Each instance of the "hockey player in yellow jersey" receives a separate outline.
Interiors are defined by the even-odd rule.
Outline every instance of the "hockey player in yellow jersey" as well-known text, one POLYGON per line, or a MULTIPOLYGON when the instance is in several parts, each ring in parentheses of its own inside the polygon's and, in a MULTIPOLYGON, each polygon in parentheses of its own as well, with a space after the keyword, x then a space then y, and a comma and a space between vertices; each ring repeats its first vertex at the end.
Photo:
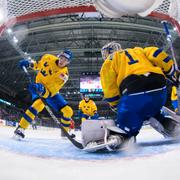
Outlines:
POLYGON ((171 98, 173 108, 176 113, 178 112, 178 99, 177 90, 176 86, 174 86, 172 87, 171 98))
POLYGON ((89 118, 92 119, 97 119, 99 115, 98 115, 97 111, 97 107, 94 101, 90 99, 88 95, 86 93, 83 98, 84 99, 80 101, 79 104, 79 114, 81 121, 81 123, 87 119, 89 118))
POLYGON ((105 99, 109 104, 112 109, 117 112, 117 118, 115 121, 116 126, 109 129, 118 132, 122 135, 123 133, 123 138, 129 138, 137 135, 142 126, 144 121, 152 117, 156 118, 158 122, 162 125, 164 129, 162 133, 165 136, 175 136, 175 131, 176 125, 173 119, 165 117, 160 113, 161 107, 165 104, 166 100, 167 93, 166 86, 166 78, 176 81, 175 65, 173 60, 166 52, 161 49, 157 47, 150 47, 142 48, 138 47, 125 49, 122 49, 120 44, 115 42, 111 42, 106 45, 102 48, 102 55, 104 62, 101 68, 100 75, 101 83, 105 99), (171 127, 166 124, 174 124, 173 128, 169 129, 171 127))
POLYGON ((176 86, 172 86, 170 83, 170 81, 167 85, 167 100, 165 106, 171 110, 177 113, 178 111, 178 99, 177 90, 176 86))
POLYGON ((28 88, 32 95, 33 103, 26 111, 23 116, 20 120, 19 125, 15 131, 15 135, 17 135, 22 138, 24 138, 24 130, 28 128, 28 126, 32 123, 35 118, 36 115, 43 110, 45 106, 39 97, 40 97, 44 98, 48 105, 52 108, 57 112, 62 113, 61 122, 67 132, 69 130, 70 122, 73 112, 72 108, 68 105, 64 98, 60 95, 59 91, 64 85, 68 79, 69 76, 68 71, 67 65, 71 62, 72 58, 72 54, 70 50, 65 50, 62 52, 57 56, 51 54, 47 54, 43 55, 41 59, 37 62, 35 61, 21 60, 20 63, 21 69, 24 65, 27 68, 31 68, 36 71, 37 71, 36 80, 34 84, 30 84, 28 88))

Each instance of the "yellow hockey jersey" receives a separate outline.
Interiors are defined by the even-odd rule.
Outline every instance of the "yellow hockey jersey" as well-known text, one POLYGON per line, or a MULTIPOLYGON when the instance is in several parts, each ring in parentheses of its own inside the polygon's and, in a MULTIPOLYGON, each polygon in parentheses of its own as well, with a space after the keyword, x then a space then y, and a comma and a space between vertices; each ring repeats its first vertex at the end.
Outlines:
POLYGON ((33 69, 38 71, 36 78, 36 83, 42 83, 45 87, 47 92, 49 92, 49 93, 45 93, 48 94, 50 93, 50 95, 53 96, 57 93, 58 93, 65 83, 65 82, 61 77, 60 79, 60 75, 64 75, 68 76, 68 68, 66 67, 61 68, 57 66, 58 60, 59 59, 55 56, 50 54, 46 54, 39 60, 41 61, 35 62, 33 64, 33 69))
POLYGON ((128 49, 117 51, 106 59, 101 68, 100 75, 102 88, 104 93, 104 98, 108 101, 111 106, 116 106, 118 103, 120 95, 119 88, 123 80, 127 77, 133 74, 136 75, 141 75, 150 72, 164 75, 169 73, 174 63, 172 59, 163 51, 160 49, 156 47, 148 47, 143 49, 143 48, 136 47, 132 49, 128 49))
POLYGON ((97 107, 94 101, 93 100, 89 100, 87 103, 84 99, 82 100, 81 100, 79 104, 79 108, 83 113, 84 114, 88 115, 89 116, 93 116, 97 111, 97 107))

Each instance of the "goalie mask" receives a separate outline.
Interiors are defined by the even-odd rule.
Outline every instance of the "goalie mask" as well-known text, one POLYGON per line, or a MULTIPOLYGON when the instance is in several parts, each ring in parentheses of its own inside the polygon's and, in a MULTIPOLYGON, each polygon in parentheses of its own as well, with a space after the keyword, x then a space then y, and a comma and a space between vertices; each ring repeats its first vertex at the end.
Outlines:
POLYGON ((120 50, 121 49, 121 45, 119 43, 112 41, 114 42, 111 42, 107 44, 102 47, 101 52, 103 60, 107 59, 107 57, 111 54, 112 54, 116 51, 120 50))

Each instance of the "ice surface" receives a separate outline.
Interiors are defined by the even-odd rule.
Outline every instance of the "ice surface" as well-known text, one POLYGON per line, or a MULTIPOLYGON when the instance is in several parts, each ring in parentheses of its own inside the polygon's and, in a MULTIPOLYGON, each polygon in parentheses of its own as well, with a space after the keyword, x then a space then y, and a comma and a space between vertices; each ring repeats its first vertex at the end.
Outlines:
MULTIPOLYGON (((138 146, 127 152, 107 153, 88 153, 80 150, 75 147, 67 140, 61 139, 59 129, 50 129, 26 130, 26 139, 19 141, 12 139, 14 129, 10 127, 0 127, 0 179, 5 180, 32 180, 60 179, 60 180, 73 178, 78 179, 110 179, 110 178, 130 180, 138 179, 139 180, 143 179, 150 180, 148 179, 159 180, 161 179, 166 180, 174 180, 180 178, 180 173, 179 169, 180 161, 180 144, 174 142, 170 140, 164 140, 164 138, 153 130, 149 128, 143 129, 138 138, 138 146)), ((79 138, 79 131, 77 135, 79 138)))

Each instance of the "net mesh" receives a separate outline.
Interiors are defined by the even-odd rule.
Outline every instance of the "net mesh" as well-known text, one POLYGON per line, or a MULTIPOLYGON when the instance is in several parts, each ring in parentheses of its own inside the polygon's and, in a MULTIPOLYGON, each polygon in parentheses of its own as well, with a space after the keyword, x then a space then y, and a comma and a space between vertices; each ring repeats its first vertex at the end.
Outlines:
MULTIPOLYGON (((65 13, 86 12, 91 11, 95 11, 94 3, 92 2, 95 0, 0 0, 0 5, 2 4, 6 4, 6 20, 11 21, 12 18, 16 19, 15 22, 25 21, 31 19, 40 17, 65 13), (87 8, 90 7, 92 8, 87 8)), ((180 17, 180 0, 164 0, 162 4, 149 15, 152 16, 162 19, 165 19, 169 21, 176 26, 179 30, 180 33, 180 30, 179 23, 177 22, 180 17)), ((2 28, 3 27, 0 27, 0 32, 2 28)))
POLYGON ((164 14, 168 14, 169 12, 170 6, 172 2, 170 1, 172 0, 164 0, 162 4, 156 9, 155 8, 155 12, 156 12, 164 14))
POLYGON ((78 7, 81 6, 88 6, 93 5, 93 4, 92 0, 17 0, 7 0, 8 8, 8 17, 17 17, 28 14, 45 11, 62 8, 78 7))
MULTIPOLYGON (((25 15, 34 13, 38 12, 42 12, 51 10, 67 8, 75 7, 88 6, 93 6, 93 0, 0 0, 1 1, 7 1, 7 4, 8 18, 15 17, 19 17, 25 15)), ((176 6, 178 0, 164 0, 162 4, 155 10, 156 12, 165 14, 169 14, 170 12, 169 13, 172 4, 176 4, 173 6, 176 6)), ((83 7, 82 10, 83 12, 83 7)))

